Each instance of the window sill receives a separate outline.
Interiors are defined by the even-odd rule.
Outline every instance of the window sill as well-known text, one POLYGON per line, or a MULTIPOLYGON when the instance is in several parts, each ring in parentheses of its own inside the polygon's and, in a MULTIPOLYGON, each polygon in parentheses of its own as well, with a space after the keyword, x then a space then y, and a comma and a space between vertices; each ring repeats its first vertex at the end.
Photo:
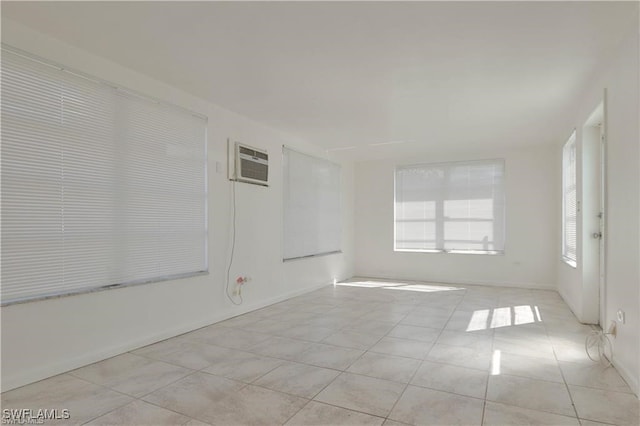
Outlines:
POLYGON ((489 255, 493 256, 498 255, 505 255, 504 251, 475 251, 453 250, 431 250, 409 249, 394 249, 394 252, 400 252, 423 253, 448 254, 478 255, 489 255))
POLYGON ((117 284, 105 285, 97 287, 92 287, 82 288, 70 291, 30 296, 6 301, 0 303, 1 307, 52 299, 68 297, 111 290, 156 283, 166 281, 176 280, 204 275, 208 275, 209 273, 208 268, 208 270, 180 274, 150 279, 117 284))
POLYGON ((577 262, 574 260, 567 258, 563 257, 562 260, 564 263, 575 269, 577 269, 577 262))

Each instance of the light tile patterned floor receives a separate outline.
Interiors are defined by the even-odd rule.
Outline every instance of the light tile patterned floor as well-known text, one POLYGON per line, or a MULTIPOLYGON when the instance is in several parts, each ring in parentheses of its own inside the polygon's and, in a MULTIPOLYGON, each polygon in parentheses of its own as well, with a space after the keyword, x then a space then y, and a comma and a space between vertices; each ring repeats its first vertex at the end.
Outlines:
POLYGON ((556 292, 548 291, 354 279, 350 282, 332 286, 88 366, 2 394, 2 408, 69 409, 71 418, 63 424, 182 425, 455 425, 505 425, 526 424, 557 425, 640 424, 638 399, 614 369, 605 369, 586 358, 583 342, 591 327, 579 324, 556 292))

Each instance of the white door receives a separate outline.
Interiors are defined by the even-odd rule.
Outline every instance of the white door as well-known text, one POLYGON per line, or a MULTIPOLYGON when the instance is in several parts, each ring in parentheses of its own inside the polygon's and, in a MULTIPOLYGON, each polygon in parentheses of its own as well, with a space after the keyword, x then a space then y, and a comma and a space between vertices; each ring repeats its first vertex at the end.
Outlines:
POLYGON ((604 102, 593 111, 582 130, 581 161, 582 166, 581 175, 582 186, 581 190, 582 204, 581 218, 582 252, 583 309, 583 320, 587 323, 605 325, 606 292, 605 287, 605 269, 606 211, 606 135, 604 102))
POLYGON ((605 279, 606 255, 606 246, 605 242, 606 238, 605 226, 606 216, 605 212, 606 200, 606 132, 604 119, 600 126, 599 167, 599 202, 600 206, 599 223, 599 232, 600 234, 599 243, 599 324, 604 330, 605 326, 605 311, 606 293, 605 289, 606 285, 605 279))

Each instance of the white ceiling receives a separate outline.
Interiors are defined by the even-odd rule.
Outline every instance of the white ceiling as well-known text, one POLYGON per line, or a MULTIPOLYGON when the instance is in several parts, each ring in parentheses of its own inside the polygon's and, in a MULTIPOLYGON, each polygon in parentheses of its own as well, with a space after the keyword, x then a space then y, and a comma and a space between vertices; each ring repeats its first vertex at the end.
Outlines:
POLYGON ((570 131, 559 127, 559 118, 596 68, 631 29, 639 6, 636 2, 447 2, 326 2, 234 2, 1 2, 3 16, 170 84, 219 105, 328 149, 363 159, 376 153, 461 149, 486 146, 556 143, 570 131))

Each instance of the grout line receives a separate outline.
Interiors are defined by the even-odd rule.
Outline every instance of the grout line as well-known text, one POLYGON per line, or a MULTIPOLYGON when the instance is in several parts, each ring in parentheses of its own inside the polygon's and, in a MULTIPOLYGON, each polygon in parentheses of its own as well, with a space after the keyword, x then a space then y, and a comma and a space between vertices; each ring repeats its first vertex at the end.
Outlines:
MULTIPOLYGON (((90 383, 99 386, 108 390, 114 392, 118 393, 122 395, 133 399, 123 404, 105 412, 97 416, 91 418, 82 424, 86 424, 91 422, 99 418, 128 405, 132 403, 138 399, 138 398, 132 396, 124 393, 120 391, 115 390, 106 386, 97 384, 92 382, 88 382, 90 383)), ((72 416, 73 414, 70 410, 69 414, 72 416)), ((77 376, 72 376, 77 378, 77 376)), ((87 381, 84 378, 83 380, 87 381)))
MULTIPOLYGON (((92 418, 88 422, 107 415, 136 401, 140 401, 186 417, 190 419, 194 417, 142 399, 199 372, 239 383, 239 387, 234 393, 251 386, 255 386, 285 395, 291 395, 308 401, 298 410, 286 420, 288 421, 306 407, 311 401, 387 420, 403 396, 425 361, 450 365, 446 362, 426 360, 429 354, 442 336, 445 331, 463 332, 459 330, 446 330, 447 325, 451 322, 457 312, 472 312, 474 308, 465 307, 460 309, 465 300, 473 299, 476 295, 471 295, 466 288, 461 288, 463 296, 455 299, 455 305, 449 314, 443 326, 438 329, 419 325, 412 325, 416 327, 427 328, 439 331, 433 341, 426 342, 409 338, 390 336, 391 332, 397 327, 411 314, 421 312, 426 313, 431 310, 440 308, 434 303, 427 303, 431 299, 420 294, 405 299, 401 298, 392 298, 386 301, 381 300, 384 293, 379 289, 349 289, 336 294, 335 289, 331 296, 326 293, 325 289, 320 289, 297 297, 303 298, 306 304, 313 305, 314 300, 309 296, 313 295, 325 305, 325 312, 317 312, 318 307, 314 307, 315 312, 301 309, 304 304, 289 307, 282 312, 261 318, 255 318, 254 322, 243 324, 242 320, 236 321, 242 325, 232 326, 226 326, 221 322, 201 327, 198 331, 216 324, 233 332, 241 331, 261 336, 265 339, 243 348, 221 346, 198 340, 192 340, 206 347, 213 347, 250 354, 261 358, 281 361, 282 363, 271 368, 249 382, 211 373, 204 371, 216 363, 212 363, 200 369, 194 369, 147 355, 132 353, 143 348, 137 348, 125 353, 184 369, 189 373, 141 396, 137 397, 76 375, 72 371, 65 373, 74 378, 125 396, 131 399, 124 404, 92 418), (346 374, 351 374, 405 385, 403 389, 386 416, 376 415, 355 409, 338 406, 333 404, 315 400, 315 398, 340 377, 346 374), (262 386, 254 383, 286 363, 295 363, 335 371, 337 375, 310 398, 284 392, 262 386), (343 369, 315 365, 296 359, 285 359, 251 351, 275 337, 308 344, 301 352, 295 352, 296 358, 305 353, 312 351, 315 345, 324 345, 347 351, 358 351, 363 352, 343 369), (407 381, 403 382, 347 371, 351 367, 369 353, 389 357, 396 357, 418 361, 418 366, 407 381), (297 326, 319 327, 333 330, 331 334, 320 341, 311 341, 245 329, 242 327, 249 327, 265 320, 271 320, 284 323, 293 323, 297 326), (429 347, 422 358, 414 358, 401 355, 375 352, 370 350, 383 339, 388 337, 414 342, 422 343, 429 347), (348 331, 378 338, 366 349, 350 348, 326 343, 325 340, 336 333, 348 331), (339 313, 353 311, 358 314, 350 318, 344 318, 342 328, 325 327, 311 324, 314 320, 322 319, 327 312, 338 308, 339 313), (354 322, 374 323, 378 321, 390 323, 394 326, 379 337, 357 329, 347 329, 354 322), (401 319, 389 321, 383 320, 384 312, 380 313, 382 319, 376 319, 376 315, 370 316, 388 305, 393 306, 397 304, 410 308, 404 312, 394 313, 392 317, 401 319), (303 316, 309 316, 305 320, 295 321, 281 321, 275 317, 284 312, 299 312, 303 316), (365 293, 371 298, 363 300, 360 296, 365 293)), ((552 343, 553 359, 549 358, 548 361, 555 360, 555 365, 560 371, 562 379, 569 396, 576 418, 581 424, 584 419, 580 419, 564 372, 560 366, 560 361, 555 347, 552 343)), ((486 411, 489 382, 492 376, 489 374, 485 388, 484 399, 462 395, 463 397, 483 400, 482 420, 484 424, 486 411)), ((551 343, 551 336, 553 331, 562 331, 551 328, 543 319, 542 323, 547 340, 551 343)), ((558 384, 561 383, 543 379, 521 376, 514 374, 502 374, 506 376, 512 376, 558 384)), ((586 386, 581 386, 588 389, 625 394, 634 394, 626 392, 586 386)), ((491 337, 491 354, 495 349, 496 329, 485 335, 491 337)), ((561 416, 572 417, 543 409, 535 409, 527 407, 518 407, 531 410, 550 413, 561 416)), ((436 391, 454 395, 461 395, 456 393, 417 385, 412 385, 436 391)), ((146 346, 178 338, 197 330, 193 330, 146 346)), ((235 316, 239 318, 245 315, 250 316, 253 311, 235 316)), ((533 292, 532 303, 538 304, 533 292)), ((517 407, 511 404, 497 401, 501 404, 517 407)), ((514 301, 507 304, 521 303, 514 301)), ((475 368, 478 371, 487 371, 475 368)), ((260 309, 268 309, 268 306, 260 309)), ((482 309, 479 305, 476 309, 482 309)), ((453 347, 458 345, 447 345, 453 347)), ((531 355, 520 355, 526 357, 531 355)))
MULTIPOLYGON (((134 399, 132 400, 127 402, 127 403, 120 406, 114 408, 104 413, 97 416, 93 417, 82 423, 80 424, 85 425, 94 421, 102 417, 110 414, 138 400, 139 399, 134 399)), ((70 412, 70 416, 72 416, 72 412, 70 412)), ((71 421, 72 417, 70 417, 71 421)))
MULTIPOLYGON (((464 295, 457 303, 452 311, 449 316, 447 320, 434 340, 429 350, 422 359, 418 367, 411 376, 405 385, 403 390, 387 414, 386 419, 389 419, 389 417, 395 408, 406 392, 406 391, 420 369, 426 358, 431 351, 442 334, 446 326, 451 319, 454 313, 464 298, 464 295)), ((463 289, 465 296, 467 292, 466 289, 463 289)), ((408 312, 407 316, 410 314, 408 312)))
MULTIPOLYGON (((331 403, 317 400, 316 401, 315 399, 308 402, 314 402, 320 404, 326 405, 340 409, 349 411, 381 419, 386 420, 385 416, 378 415, 363 411, 353 408, 348 408, 331 403)), ((286 420, 289 421, 290 419, 286 420)))
POLYGON ((283 425, 284 425, 288 422, 306 407, 312 402, 312 399, 308 399, 306 403, 302 406, 295 412, 285 420, 282 424, 283 425))
MULTIPOLYGON (((551 344, 552 349, 557 367, 560 372, 566 390, 573 409, 575 414, 575 418, 579 420, 577 421, 581 424, 575 403, 568 384, 563 370, 561 367, 560 362, 557 356, 555 345, 551 344)), ((549 336, 549 332, 547 328, 546 324, 542 318, 541 321, 543 323, 547 337, 551 343, 551 339, 549 336)))
POLYGON ((167 407, 158 404, 153 402, 140 399, 138 400, 141 401, 141 402, 152 405, 159 408, 175 413, 187 418, 189 420, 186 420, 183 424, 183 425, 187 423, 193 419, 193 420, 202 421, 190 415, 179 412, 167 407))
POLYGON ((487 377, 487 381, 485 387, 484 401, 483 406, 481 420, 481 425, 484 425, 485 419, 488 391, 490 381, 492 376, 493 364, 493 356, 495 349, 495 328, 493 334, 491 338, 491 351, 490 349, 491 357, 491 362, 489 368, 489 373, 487 377))
POLYGON ((158 388, 154 390, 135 398, 143 400, 142 399, 145 397, 149 396, 149 395, 158 391, 174 384, 177 382, 187 378, 196 374, 200 372, 199 370, 190 370, 192 371, 188 374, 177 379, 158 388))

